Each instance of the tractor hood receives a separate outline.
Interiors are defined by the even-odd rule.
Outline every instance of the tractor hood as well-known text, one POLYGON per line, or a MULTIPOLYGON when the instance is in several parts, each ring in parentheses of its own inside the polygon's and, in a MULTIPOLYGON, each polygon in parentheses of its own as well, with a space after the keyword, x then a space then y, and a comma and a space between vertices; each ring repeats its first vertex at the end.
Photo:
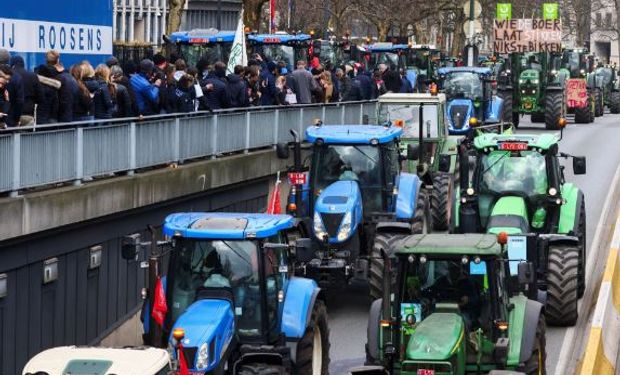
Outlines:
POLYGON ((326 232, 330 243, 336 243, 343 242, 350 238, 357 228, 357 224, 361 221, 362 213, 361 194, 354 172, 346 171, 341 178, 351 178, 351 180, 343 180, 332 183, 321 192, 315 203, 314 228, 315 235, 320 239, 326 232), (346 236, 344 234, 338 238, 342 222, 345 221, 343 227, 348 224, 350 227, 346 236), (321 223, 315 223, 318 219, 321 223))
MULTIPOLYGON (((182 341, 186 360, 190 369, 202 371, 210 371, 216 367, 230 342, 233 336, 235 329, 233 310, 231 303, 227 300, 219 299, 203 299, 195 302, 183 313, 175 323, 173 328, 183 328, 185 332, 185 337, 182 341), (202 360, 203 365, 198 364, 202 360)), ((171 335, 168 341, 173 345, 174 340, 171 335)))
POLYGON ((473 102, 468 99, 454 99, 449 101, 447 108, 447 112, 449 123, 449 128, 450 134, 463 134, 469 132, 469 120, 474 112, 473 102))
MULTIPOLYGON (((492 209, 487 226, 487 232, 493 234, 498 234, 505 231, 508 235, 517 234, 528 233, 529 229, 528 212, 524 198, 517 196, 503 196, 495 204, 492 209)), ((514 186, 512 187, 507 187, 507 190, 521 190, 523 186, 514 186)))
POLYGON ((464 325, 462 317, 456 313, 433 313, 418 324, 410 338, 409 342, 406 349, 406 356, 408 360, 423 361, 445 361, 455 352, 464 339, 464 325))

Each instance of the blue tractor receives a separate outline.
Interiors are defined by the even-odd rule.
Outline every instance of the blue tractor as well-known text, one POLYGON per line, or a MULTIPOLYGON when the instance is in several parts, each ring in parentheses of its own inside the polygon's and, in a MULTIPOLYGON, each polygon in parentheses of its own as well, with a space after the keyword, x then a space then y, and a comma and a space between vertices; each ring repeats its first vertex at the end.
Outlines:
MULTIPOLYGON (((289 171, 289 182, 292 186, 289 197, 288 212, 299 219, 300 236, 312 235, 316 251, 308 257, 297 256, 297 273, 315 279, 322 288, 332 289, 345 286, 353 278, 369 281, 371 297, 378 297, 383 290, 382 283, 383 262, 380 254, 375 254, 374 245, 381 237, 381 233, 428 233, 431 220, 428 194, 417 174, 401 173, 401 163, 405 158, 400 153, 399 138, 402 134, 402 128, 394 126, 358 125, 318 125, 306 129, 305 139, 311 150, 311 163, 305 167, 301 161, 301 141, 293 130, 294 141, 290 144, 278 144, 277 149, 278 158, 288 159, 291 145, 294 153, 294 164, 289 171)), ((421 153, 419 144, 410 144, 407 148, 407 159, 416 160, 421 153)))
POLYGON ((499 124, 502 120, 503 108, 503 100, 493 94, 493 72, 490 68, 482 67, 454 67, 452 68, 442 68, 438 69, 440 87, 447 96, 446 117, 448 121, 449 133, 453 135, 472 135, 474 125, 499 124))
POLYGON ((411 84, 414 89, 419 89, 417 77, 419 69, 410 65, 414 62, 410 58, 410 47, 406 44, 380 43, 376 43, 365 46, 362 53, 362 61, 368 71, 372 71, 377 68, 379 64, 384 64, 393 69, 401 70, 405 71, 406 78, 411 84))
POLYGON ((308 61, 310 47, 312 44, 312 37, 307 34, 298 34, 277 33, 273 34, 248 34, 247 39, 249 46, 249 54, 258 54, 266 61, 272 61, 276 62, 283 61, 285 62, 289 71, 295 68, 296 62, 301 60, 308 61))
POLYGON ((188 66, 196 66, 197 62, 201 60, 206 60, 210 66, 218 61, 227 62, 229 58, 234 40, 235 31, 219 31, 216 29, 196 29, 189 31, 181 31, 172 33, 168 36, 164 36, 165 45, 165 49, 168 55, 175 54, 180 58, 184 59, 188 66))
MULTIPOLYGON (((329 362, 329 332, 326 309, 316 281, 293 276, 293 266, 289 267, 291 249, 288 243, 287 233, 294 228, 294 219, 289 215, 230 213, 174 213, 165 218, 163 229, 166 240, 153 247, 149 261, 149 289, 144 294, 143 316, 145 344, 156 346, 166 345, 177 367, 183 361, 192 374, 225 374, 240 375, 263 374, 327 374, 329 362), (162 296, 164 290, 167 308, 160 317, 164 325, 155 322, 156 308, 162 304, 156 300, 159 286, 162 296), (161 272, 163 259, 167 265, 167 272, 161 272)), ((138 240, 123 246, 123 258, 136 260, 141 245, 138 240)), ((299 239, 296 253, 303 256, 305 240, 299 239)))

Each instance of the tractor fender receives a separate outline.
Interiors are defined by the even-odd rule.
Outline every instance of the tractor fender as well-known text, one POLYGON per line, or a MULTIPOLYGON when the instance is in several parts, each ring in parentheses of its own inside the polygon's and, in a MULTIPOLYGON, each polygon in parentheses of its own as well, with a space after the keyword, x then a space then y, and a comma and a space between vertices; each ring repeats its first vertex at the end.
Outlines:
POLYGON ((382 306, 382 299, 378 299, 372 302, 369 312, 367 331, 367 335, 366 352, 367 352, 366 365, 378 364, 380 351, 379 344, 379 330, 382 306))
POLYGON ((496 123, 501 121, 502 117, 502 110, 504 101, 505 100, 497 96, 493 96, 493 97, 487 108, 486 118, 484 120, 485 123, 496 123))
POLYGON ((548 92, 553 92, 564 91, 564 87, 563 85, 560 85, 556 86, 548 86, 545 91, 548 92))
POLYGON ((549 245, 563 243, 577 245, 579 241, 578 237, 569 235, 557 234, 545 234, 540 237, 544 238, 549 245))
POLYGON ((572 183, 565 183, 561 189, 561 194, 565 202, 561 207, 560 212, 560 216, 558 228, 558 233, 565 234, 577 235, 580 214, 584 195, 582 191, 572 183))
POLYGON ((531 356, 533 351, 536 339, 536 331, 540 316, 543 312, 543 305, 539 302, 528 299, 526 302, 522 333, 521 345, 519 361, 522 363, 526 362, 531 356))
POLYGON ((412 234, 412 229, 410 224, 405 222, 379 222, 375 227, 375 233, 393 233, 409 235, 412 234))
POLYGON ((449 168, 446 172, 453 174, 456 172, 457 161, 458 159, 459 145, 463 142, 464 137, 452 136, 448 136, 445 141, 440 154, 440 159, 441 161, 441 156, 446 155, 448 156, 450 161, 449 168))
POLYGON ((288 340, 297 340, 302 338, 310 321, 313 307, 320 290, 314 280, 304 278, 292 277, 288 283, 282 314, 281 330, 285 335, 288 340))
POLYGON ((418 194, 421 187, 421 181, 417 175, 408 173, 401 173, 397 178, 397 182, 398 192, 395 210, 397 219, 406 220, 412 219, 415 214, 418 194))

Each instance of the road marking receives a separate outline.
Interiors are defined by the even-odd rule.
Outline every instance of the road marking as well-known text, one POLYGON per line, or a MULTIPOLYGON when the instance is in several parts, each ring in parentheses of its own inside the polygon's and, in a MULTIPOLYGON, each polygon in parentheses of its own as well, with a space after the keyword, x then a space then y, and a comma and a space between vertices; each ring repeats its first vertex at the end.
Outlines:
MULTIPOLYGON (((616 208, 616 196, 620 191, 619 187, 620 181, 620 166, 619 164, 611 183, 611 188, 605 200, 593 239, 592 243, 589 249, 586 265, 586 290, 578 308, 579 319, 575 326, 567 328, 565 333, 557 363, 553 375, 564 375, 568 374, 569 365, 576 365, 580 354, 574 355, 576 343, 576 336, 577 332, 584 332, 588 325, 588 317, 586 314, 594 301, 596 289, 591 282, 594 277, 594 269, 601 250, 601 244, 604 240, 603 235, 606 228, 606 224, 612 216, 617 214, 611 210, 616 208)), ((620 241, 620 225, 615 225, 613 241, 620 241)))

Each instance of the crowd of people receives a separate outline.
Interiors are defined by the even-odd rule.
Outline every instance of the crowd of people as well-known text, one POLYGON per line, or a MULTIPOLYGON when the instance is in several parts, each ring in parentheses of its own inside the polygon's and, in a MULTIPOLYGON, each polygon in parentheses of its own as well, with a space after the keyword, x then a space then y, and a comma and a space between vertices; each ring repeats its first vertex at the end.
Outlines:
POLYGON ((202 59, 194 66, 188 66, 182 58, 167 58, 160 54, 154 55, 152 59, 144 59, 137 64, 129 62, 122 67, 114 56, 94 68, 87 60, 67 68, 62 64, 59 52, 50 49, 45 56, 45 63, 31 71, 26 69, 23 58, 18 55, 11 56, 7 50, 0 49, 0 128, 11 127, 119 118, 233 108, 369 100, 387 92, 412 92, 413 88, 403 73, 381 64, 372 72, 367 71, 362 64, 354 63, 337 67, 329 63, 324 66, 314 59, 310 65, 305 61, 298 61, 294 69, 279 61, 264 61, 259 54, 253 55, 246 66, 236 65, 232 73, 228 74, 225 62, 209 63, 202 59))

